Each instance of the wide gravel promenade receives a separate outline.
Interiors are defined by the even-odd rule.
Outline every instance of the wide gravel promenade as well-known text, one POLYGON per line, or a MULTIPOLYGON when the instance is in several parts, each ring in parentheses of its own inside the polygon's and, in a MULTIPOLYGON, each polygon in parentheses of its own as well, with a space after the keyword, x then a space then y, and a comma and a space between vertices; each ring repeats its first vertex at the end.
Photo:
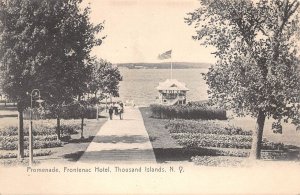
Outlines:
POLYGON ((81 157, 78 162, 81 163, 156 163, 156 161, 152 146, 147 132, 145 128, 142 116, 138 108, 129 107, 125 107, 125 112, 122 120, 119 119, 119 116, 114 115, 113 120, 109 120, 102 126, 97 134, 81 157))

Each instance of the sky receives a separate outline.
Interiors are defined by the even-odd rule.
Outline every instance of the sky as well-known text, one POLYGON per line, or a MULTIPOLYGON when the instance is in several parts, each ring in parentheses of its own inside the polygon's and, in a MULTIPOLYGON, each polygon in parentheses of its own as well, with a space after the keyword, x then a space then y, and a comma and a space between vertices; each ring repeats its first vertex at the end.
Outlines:
POLYGON ((94 48, 92 54, 109 61, 113 63, 160 62, 157 57, 159 54, 172 49, 172 62, 201 62, 214 63, 215 59, 211 53, 214 49, 200 46, 199 42, 192 40, 192 35, 195 35, 195 30, 192 26, 188 26, 183 20, 187 13, 192 11, 199 7, 199 2, 195 0, 117 0, 84 0, 83 5, 90 3, 91 11, 91 21, 96 24, 105 21, 104 30, 98 35, 101 37, 105 35, 107 36, 102 45, 94 48))

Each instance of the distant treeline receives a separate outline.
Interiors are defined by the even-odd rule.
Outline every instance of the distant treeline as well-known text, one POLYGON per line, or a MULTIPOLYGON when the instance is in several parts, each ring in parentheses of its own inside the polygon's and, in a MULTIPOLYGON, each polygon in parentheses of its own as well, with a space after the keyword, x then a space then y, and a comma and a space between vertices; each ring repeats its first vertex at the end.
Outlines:
MULTIPOLYGON (((125 63, 115 64, 119 67, 123 67, 131 69, 170 69, 170 62, 166 62, 162 63, 125 63)), ((182 62, 174 62, 172 63, 173 69, 195 69, 204 68, 208 68, 213 64, 205 63, 200 63, 182 62)))

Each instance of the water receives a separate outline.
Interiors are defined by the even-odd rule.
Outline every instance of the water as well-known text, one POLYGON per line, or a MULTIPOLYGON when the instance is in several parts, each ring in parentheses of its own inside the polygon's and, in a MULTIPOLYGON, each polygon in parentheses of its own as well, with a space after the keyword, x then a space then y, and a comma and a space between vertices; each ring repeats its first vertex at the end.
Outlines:
MULTIPOLYGON (((123 80, 120 84, 120 99, 124 101, 127 100, 134 100, 134 103, 139 106, 148 105, 156 102, 156 97, 158 97, 158 92, 156 89, 159 83, 164 81, 170 77, 170 70, 164 69, 119 69, 123 77, 123 80)), ((176 79, 181 82, 184 82, 190 90, 187 94, 187 101, 193 101, 205 100, 208 98, 207 91, 208 88, 203 79, 201 73, 205 73, 209 70, 205 69, 173 69, 173 79, 176 79)))

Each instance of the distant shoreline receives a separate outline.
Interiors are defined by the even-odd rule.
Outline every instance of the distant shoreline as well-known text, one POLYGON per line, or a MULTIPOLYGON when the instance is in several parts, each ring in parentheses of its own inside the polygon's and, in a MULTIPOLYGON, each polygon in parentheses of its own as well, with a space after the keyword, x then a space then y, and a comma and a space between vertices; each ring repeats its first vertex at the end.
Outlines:
MULTIPOLYGON (((137 69, 170 69, 171 62, 164 62, 162 63, 123 63, 115 64, 118 68, 137 69)), ((182 62, 173 62, 172 64, 172 68, 175 69, 206 69, 210 67, 211 67, 212 64, 208 63, 200 63, 182 62)))

